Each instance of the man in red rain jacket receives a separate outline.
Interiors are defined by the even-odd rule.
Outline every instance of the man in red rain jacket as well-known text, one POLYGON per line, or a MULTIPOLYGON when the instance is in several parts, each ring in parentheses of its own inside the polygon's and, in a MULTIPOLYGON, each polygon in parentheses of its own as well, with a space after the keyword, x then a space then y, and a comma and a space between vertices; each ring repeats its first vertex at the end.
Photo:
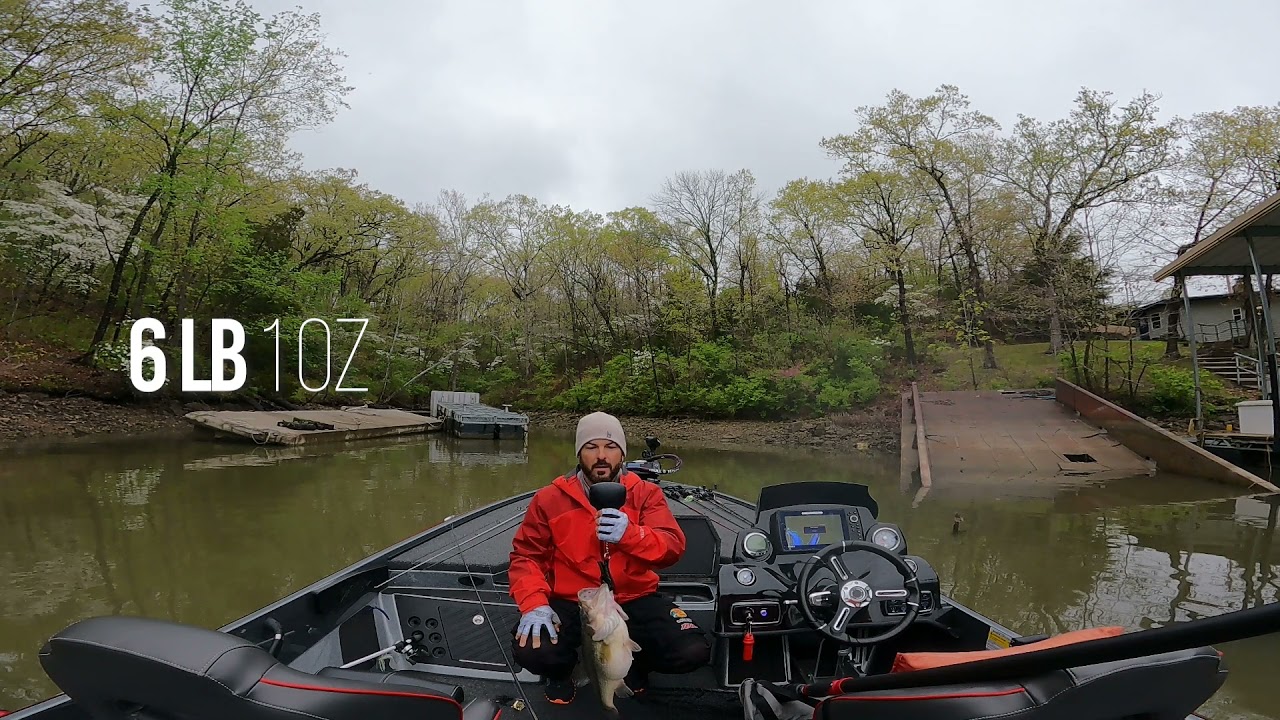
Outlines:
POLYGON ((600 411, 581 418, 576 433, 577 471, 558 478, 535 493, 514 538, 509 570, 510 592, 523 616, 513 631, 513 652, 517 664, 547 679, 546 696, 552 703, 565 704, 574 698, 575 686, 571 679, 582 638, 577 592, 601 584, 602 543, 611 543, 609 567, 616 598, 626 615, 631 639, 640 646, 625 682, 631 694, 644 691, 649 670, 671 673, 689 672, 710 662, 710 645, 704 632, 671 599, 658 594, 658 570, 674 564, 684 553, 686 540, 659 487, 623 469, 627 443, 618 419, 600 411), (618 481, 628 492, 622 509, 595 510, 588 498, 587 487, 601 481, 618 481))

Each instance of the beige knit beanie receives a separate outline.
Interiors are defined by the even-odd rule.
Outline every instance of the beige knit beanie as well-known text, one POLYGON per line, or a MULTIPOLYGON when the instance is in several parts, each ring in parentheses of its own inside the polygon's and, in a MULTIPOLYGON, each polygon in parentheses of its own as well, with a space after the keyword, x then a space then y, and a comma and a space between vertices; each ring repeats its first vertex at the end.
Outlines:
POLYGON ((626 452, 626 440, 621 424, 617 418, 609 414, 601 412, 595 412, 581 418, 577 426, 575 455, 579 455, 583 446, 588 442, 594 440, 609 440, 617 444, 621 449, 625 458, 626 452))

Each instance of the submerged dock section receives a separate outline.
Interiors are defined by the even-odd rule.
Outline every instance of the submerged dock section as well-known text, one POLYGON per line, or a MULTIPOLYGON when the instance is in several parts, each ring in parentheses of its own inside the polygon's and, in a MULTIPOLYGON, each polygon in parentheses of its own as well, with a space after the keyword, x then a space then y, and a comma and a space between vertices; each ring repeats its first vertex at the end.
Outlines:
POLYGON ((1060 378, 1053 390, 922 392, 915 388, 903 401, 903 473, 919 474, 922 487, 940 488, 949 484, 1005 484, 1085 482, 1153 475, 1159 470, 1179 475, 1205 478, 1254 489, 1278 492, 1274 485, 1060 378))
POLYGON ((443 430, 454 437, 468 439, 516 439, 527 438, 529 420, 526 415, 510 411, 509 406, 499 409, 480 403, 479 393, 467 392, 432 391, 430 399, 431 415, 443 422, 443 430))

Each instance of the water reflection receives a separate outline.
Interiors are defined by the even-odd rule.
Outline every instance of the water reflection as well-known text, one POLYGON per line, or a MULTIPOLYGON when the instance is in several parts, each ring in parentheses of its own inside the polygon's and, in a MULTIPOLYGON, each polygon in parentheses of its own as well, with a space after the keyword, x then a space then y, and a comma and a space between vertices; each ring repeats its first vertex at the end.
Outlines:
MULTIPOLYGON (((266 448, 200 442, 18 456, 0 462, 0 591, 0 708, 15 709, 57 692, 41 672, 35 655, 45 638, 76 619, 106 613, 146 614, 215 628, 445 518, 546 483, 572 466, 572 436, 537 433, 527 445, 419 437, 332 448, 266 448)), ((751 453, 665 444, 686 461, 678 480, 709 486, 751 499, 767 484, 808 480, 858 481, 871 485, 884 517, 901 523, 913 551, 929 558, 942 572, 944 592, 1024 633, 1054 633, 1091 626, 1149 627, 1279 600, 1276 505, 1254 498, 1229 498, 1232 489, 1183 478, 1142 478, 1096 486, 1035 487, 939 485, 917 503, 914 491, 901 490, 896 456, 816 457, 800 452, 751 453)), ((1214 719, 1280 717, 1280 700, 1269 686, 1269 670, 1280 662, 1280 642, 1273 636, 1224 647, 1233 671, 1226 688, 1206 711, 1214 719)))

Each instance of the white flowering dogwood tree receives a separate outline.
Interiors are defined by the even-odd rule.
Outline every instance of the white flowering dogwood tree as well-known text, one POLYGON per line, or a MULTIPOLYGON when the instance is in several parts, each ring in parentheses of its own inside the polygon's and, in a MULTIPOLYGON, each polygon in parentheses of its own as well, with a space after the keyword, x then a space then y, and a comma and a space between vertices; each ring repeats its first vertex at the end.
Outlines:
POLYGON ((126 196, 101 188, 74 197, 63 184, 48 180, 38 184, 39 195, 30 199, 0 201, 0 259, 27 291, 13 296, 10 318, 17 316, 21 305, 35 307, 56 296, 86 295, 101 282, 101 269, 112 267, 129 232, 129 223, 146 198, 126 196))

